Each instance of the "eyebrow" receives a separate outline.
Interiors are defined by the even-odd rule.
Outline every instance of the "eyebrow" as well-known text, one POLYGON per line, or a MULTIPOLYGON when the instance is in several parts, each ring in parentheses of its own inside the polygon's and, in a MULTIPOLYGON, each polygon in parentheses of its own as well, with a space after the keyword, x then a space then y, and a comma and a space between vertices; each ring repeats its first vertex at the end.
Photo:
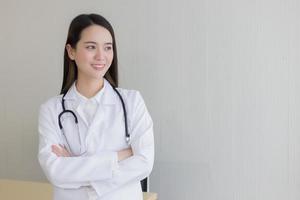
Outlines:
MULTIPOLYGON (((88 41, 83 43, 87 44, 98 44, 96 42, 92 41, 88 41)), ((103 44, 107 45, 112 45, 114 43, 110 42, 107 42, 103 44)))

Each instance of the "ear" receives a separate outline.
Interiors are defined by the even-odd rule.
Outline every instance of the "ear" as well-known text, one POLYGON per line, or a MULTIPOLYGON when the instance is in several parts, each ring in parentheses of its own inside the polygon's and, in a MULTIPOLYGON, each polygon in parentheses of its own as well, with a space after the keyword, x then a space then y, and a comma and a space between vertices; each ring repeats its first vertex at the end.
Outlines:
POLYGON ((75 48, 74 50, 70 44, 67 44, 66 47, 67 52, 69 57, 71 60, 75 60, 75 48))

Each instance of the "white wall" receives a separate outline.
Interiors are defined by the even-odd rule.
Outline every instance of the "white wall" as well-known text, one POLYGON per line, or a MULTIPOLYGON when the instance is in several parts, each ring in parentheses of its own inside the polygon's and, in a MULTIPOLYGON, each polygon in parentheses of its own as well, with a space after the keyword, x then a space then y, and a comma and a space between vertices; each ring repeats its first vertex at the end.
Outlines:
POLYGON ((37 119, 39 105, 48 98, 58 93, 61 85, 63 48, 70 20, 78 14, 95 12, 102 14, 111 21, 115 29, 118 45, 122 87, 141 90, 155 123, 156 159, 151 179, 151 190, 159 193, 160 199, 247 200, 295 200, 300 198, 300 78, 300 38, 300 2, 296 0, 262 0, 258 1, 234 0, 138 1, 95 0, 87 1, 31 1, 2 0, 0 4, 0 52, 1 58, 0 91, 0 178, 9 178, 29 180, 46 180, 36 160, 38 142, 37 119))

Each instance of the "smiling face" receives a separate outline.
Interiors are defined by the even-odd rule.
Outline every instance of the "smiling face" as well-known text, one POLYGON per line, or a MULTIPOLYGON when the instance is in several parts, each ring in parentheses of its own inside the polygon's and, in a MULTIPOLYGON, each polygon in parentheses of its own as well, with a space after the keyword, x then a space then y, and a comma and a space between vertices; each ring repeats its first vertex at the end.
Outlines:
POLYGON ((91 25, 83 30, 81 33, 81 36, 75 48, 72 48, 68 43, 66 47, 67 48, 68 54, 70 59, 75 61, 78 68, 78 79, 83 79, 88 80, 92 79, 99 80, 103 79, 104 76, 111 64, 113 59, 113 40, 111 35, 109 31, 105 28, 101 26, 97 25, 91 25))

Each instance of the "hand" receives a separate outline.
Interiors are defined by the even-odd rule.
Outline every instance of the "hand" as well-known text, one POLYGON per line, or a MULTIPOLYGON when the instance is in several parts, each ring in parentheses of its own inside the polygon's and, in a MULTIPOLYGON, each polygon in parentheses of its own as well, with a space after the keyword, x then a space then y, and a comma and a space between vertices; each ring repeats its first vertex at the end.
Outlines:
POLYGON ((71 157, 71 153, 68 151, 66 147, 61 145, 61 144, 57 145, 53 145, 51 146, 52 150, 52 152, 56 154, 57 157, 71 157))
POLYGON ((133 154, 131 146, 130 148, 124 149, 120 151, 116 152, 118 153, 118 161, 121 161, 126 159, 132 156, 133 154))

